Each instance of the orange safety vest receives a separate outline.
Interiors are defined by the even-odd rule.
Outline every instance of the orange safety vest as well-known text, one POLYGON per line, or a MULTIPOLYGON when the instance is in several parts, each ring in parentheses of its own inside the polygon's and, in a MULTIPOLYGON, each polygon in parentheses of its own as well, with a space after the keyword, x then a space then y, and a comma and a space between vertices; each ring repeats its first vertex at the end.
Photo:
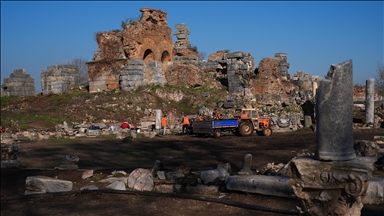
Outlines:
POLYGON ((190 125, 188 117, 184 117, 183 119, 183 123, 181 124, 186 125, 190 125))
POLYGON ((220 118, 220 114, 217 110, 215 113, 215 119, 219 119, 220 118))
POLYGON ((198 118, 201 122, 203 119, 203 117, 202 116, 198 116, 198 118))
POLYGON ((162 127, 166 127, 167 124, 167 120, 164 116, 161 120, 161 125, 162 127))
POLYGON ((244 113, 242 115, 241 113, 241 118, 248 118, 248 114, 244 113))

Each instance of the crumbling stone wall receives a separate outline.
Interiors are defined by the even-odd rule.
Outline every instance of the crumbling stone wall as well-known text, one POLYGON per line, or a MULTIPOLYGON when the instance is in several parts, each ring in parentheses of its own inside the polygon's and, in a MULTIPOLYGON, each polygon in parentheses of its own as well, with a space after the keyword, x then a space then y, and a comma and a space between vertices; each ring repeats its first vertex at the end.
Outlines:
POLYGON ((122 32, 115 31, 98 33, 96 37, 98 45, 98 49, 91 62, 87 62, 90 79, 89 86, 90 92, 118 89, 127 90, 132 90, 139 86, 154 83, 162 84, 165 82, 164 77, 164 73, 167 68, 172 62, 172 46, 171 28, 168 27, 167 22, 166 13, 160 10, 149 8, 141 8, 142 15, 140 20, 131 22, 125 26, 122 32), (143 64, 139 63, 137 59, 143 59, 143 64), (129 59, 136 59, 129 64, 129 59), (131 83, 137 79, 137 84, 131 83), (132 66, 138 64, 142 66, 132 66), (129 72, 132 68, 133 72, 129 72))
POLYGON ((128 63, 120 73, 120 88, 125 91, 130 91, 138 88, 138 87, 143 85, 144 81, 144 72, 143 74, 144 68, 144 63, 142 59, 134 58, 128 60, 128 63))
POLYGON ((226 54, 227 62, 228 86, 228 90, 230 93, 234 93, 244 91, 244 88, 247 88, 248 86, 247 80, 243 77, 248 73, 253 73, 255 68, 254 67, 254 59, 251 55, 250 53, 242 52, 232 52, 226 54))
POLYGON ((40 76, 41 74, 41 82, 42 90, 43 94, 53 93, 55 94, 59 94, 63 93, 70 88, 73 87, 77 86, 79 83, 79 78, 78 67, 75 65, 55 65, 53 66, 49 66, 48 65, 47 70, 42 70, 40 76))
POLYGON ((32 96, 36 95, 34 80, 29 74, 26 74, 26 70, 24 69, 17 69, 12 73, 11 73, 9 78, 4 78, 2 86, 1 85, 2 91, 1 96, 32 96))
POLYGON ((176 30, 173 34, 175 35, 177 39, 175 43, 173 45, 173 61, 179 61, 183 62, 190 61, 196 61, 192 63, 195 63, 200 57, 198 53, 197 54, 197 49, 193 49, 193 48, 189 39, 188 36, 190 32, 189 28, 183 23, 179 24, 175 25, 176 30))
POLYGON ((287 61, 287 54, 285 53, 275 53, 274 58, 279 64, 278 68, 281 74, 282 74, 282 78, 284 78, 286 80, 290 78, 290 76, 288 72, 290 65, 287 61))
POLYGON ((272 58, 264 58, 260 61, 259 65, 256 78, 252 82, 254 93, 258 101, 263 101, 268 104, 269 103, 273 104, 278 101, 282 102, 289 103, 290 98, 290 94, 293 89, 295 89, 294 85, 289 81, 282 79, 282 75, 279 69, 279 63, 276 59, 272 58))
POLYGON ((174 42, 174 47, 175 49, 182 48, 190 48, 191 46, 190 40, 189 40, 188 36, 190 33, 190 31, 188 27, 183 23, 179 24, 176 24, 175 26, 176 30, 173 34, 175 35, 177 39, 175 43, 174 42))

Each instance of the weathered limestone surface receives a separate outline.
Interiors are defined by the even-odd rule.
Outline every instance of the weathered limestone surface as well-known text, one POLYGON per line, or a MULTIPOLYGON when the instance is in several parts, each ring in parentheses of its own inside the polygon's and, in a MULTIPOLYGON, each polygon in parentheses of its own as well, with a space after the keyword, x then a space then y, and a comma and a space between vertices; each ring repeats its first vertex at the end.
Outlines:
POLYGON ((304 206, 305 210, 308 215, 360 215, 361 208, 363 207, 362 199, 366 194, 370 178, 372 177, 373 166, 373 162, 372 158, 364 157, 357 157, 353 160, 345 161, 338 161, 326 162, 306 157, 300 157, 292 159, 288 172, 291 178, 290 183, 296 195, 304 206))
POLYGON ((78 67, 75 65, 55 65, 53 66, 48 66, 46 70, 42 70, 40 76, 41 74, 41 82, 42 90, 43 94, 53 93, 55 94, 59 94, 63 93, 70 88, 75 86, 79 84, 79 78, 78 67))
POLYGON ((53 178, 44 176, 28 176, 25 182, 25 186, 27 190, 42 192, 58 192, 71 191, 74 184, 70 181, 53 178))
POLYGON ((275 53, 274 58, 278 63, 278 68, 281 74, 284 78, 285 79, 289 79, 290 75, 289 76, 288 70, 290 66, 290 65, 287 61, 287 54, 285 53, 275 53))
POLYGON ((225 179, 226 186, 229 190, 233 190, 253 193, 283 197, 292 198, 296 197, 289 185, 290 178, 286 176, 277 176, 255 175, 238 175, 236 176, 231 176, 225 179))
POLYGON ((199 55, 192 47, 189 39, 188 36, 190 32, 189 28, 183 23, 175 25, 176 31, 172 34, 175 35, 177 39, 175 43, 173 45, 173 61, 177 61, 194 60, 198 60, 200 56, 199 55))
POLYGON ((133 58, 128 60, 128 63, 120 73, 120 88, 125 91, 128 91, 133 90, 144 84, 144 63, 142 59, 137 58, 133 58))
POLYGON ((140 11, 142 12, 142 16, 140 20, 127 25, 122 33, 123 41, 123 48, 125 53, 128 58, 142 58, 145 62, 154 60, 161 62, 166 62, 171 61, 172 52, 173 44, 172 45, 171 29, 167 23, 167 13, 163 11, 150 8, 142 8, 140 11))
POLYGON ((244 79, 244 75, 248 73, 253 73, 254 69, 254 60, 253 56, 249 53, 241 52, 232 52, 226 54, 227 62, 228 85, 228 91, 231 93, 239 92, 244 91, 244 88, 251 84, 246 80, 248 79, 244 79))
POLYGON ((290 94, 295 88, 293 83, 282 78, 282 74, 279 70, 279 63, 276 59, 272 58, 265 58, 260 61, 258 69, 258 74, 256 79, 254 79, 252 84, 254 91, 254 93, 258 99, 258 101, 272 102, 273 101, 289 101, 290 94))
POLYGON ((165 77, 167 81, 167 83, 174 86, 178 86, 195 87, 201 86, 205 83, 207 79, 206 78, 207 74, 203 73, 201 69, 201 68, 198 67, 194 65, 188 65, 180 63, 174 63, 173 65, 169 67, 167 71, 165 73, 165 77))
POLYGON ((188 27, 183 23, 179 24, 177 24, 175 25, 176 31, 172 34, 175 35, 177 39, 175 43, 174 44, 174 48, 190 48, 191 46, 190 40, 189 40, 188 36, 190 33, 190 31, 188 27))
POLYGON ((24 69, 17 69, 12 73, 11 73, 9 78, 4 78, 3 83, 1 86, 2 90, 2 96, 32 96, 36 95, 34 79, 28 74, 26 74, 26 70, 24 69))
POLYGON ((153 176, 150 170, 139 168, 137 168, 131 172, 128 178, 128 184, 129 188, 132 188, 136 190, 143 191, 152 191, 154 187, 153 176))
POLYGON ((90 92, 94 92, 107 90, 120 89, 127 91, 138 88, 139 86, 149 84, 165 84, 164 73, 172 60, 172 51, 173 46, 172 42, 171 31, 167 24, 166 13, 160 10, 149 8, 141 8, 142 15, 139 21, 133 21, 126 25, 122 32, 103 32, 97 34, 98 49, 91 62, 88 62, 88 71, 90 79, 90 92), (133 60, 133 62, 127 61, 131 59, 139 59, 143 61, 142 63, 133 60))
POLYGON ((372 78, 367 80, 366 81, 366 88, 365 113, 366 118, 365 122, 366 124, 370 124, 374 123, 374 79, 372 78))
POLYGON ((352 59, 339 64, 332 64, 325 79, 321 81, 317 91, 316 114, 317 118, 316 122, 317 126, 316 135, 316 141, 317 145, 315 155, 316 159, 323 160, 351 160, 356 156, 353 147, 353 105, 352 90, 353 86, 352 81, 352 59))

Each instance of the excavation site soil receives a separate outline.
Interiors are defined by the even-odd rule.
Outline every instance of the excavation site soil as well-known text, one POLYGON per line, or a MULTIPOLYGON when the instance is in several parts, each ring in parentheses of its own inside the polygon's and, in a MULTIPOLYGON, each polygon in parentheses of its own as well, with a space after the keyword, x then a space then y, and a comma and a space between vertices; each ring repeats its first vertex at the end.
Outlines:
MULTIPOLYGON (((160 160, 164 165, 164 169, 172 170, 182 167, 188 167, 192 170, 209 167, 216 168, 218 164, 229 163, 233 174, 241 170, 244 154, 252 153, 252 168, 262 174, 268 163, 288 163, 291 159, 299 154, 313 154, 316 148, 316 134, 309 127, 295 132, 275 133, 268 137, 255 135, 247 137, 240 137, 229 134, 219 138, 175 135, 159 136, 152 138, 143 138, 120 140, 112 138, 83 138, 60 140, 53 139, 36 142, 18 143, 21 147, 18 157, 22 165, 17 168, 7 168, 1 169, 1 215, 278 215, 297 214, 298 201, 293 199, 247 193, 227 190, 223 187, 218 195, 169 194, 165 195, 153 193, 142 193, 130 191, 132 193, 110 193, 103 191, 89 191, 81 193, 48 194, 32 196, 23 196, 25 189, 25 181, 28 176, 36 176, 40 175, 73 181, 73 191, 80 191, 81 187, 88 185, 95 185, 101 189, 106 186, 96 180, 109 176, 114 171, 124 171, 128 174, 137 168, 151 169, 154 165, 156 160, 160 160), (78 165, 80 170, 73 171, 53 169, 58 166, 65 155, 75 155, 79 157, 78 165), (81 179, 82 170, 94 169, 94 176, 87 179, 81 179)), ((374 136, 384 136, 384 129, 378 129, 354 130, 354 140, 374 140, 374 136)), ((360 215, 381 215, 384 210, 384 205, 365 205, 360 215)), ((384 178, 384 170, 374 170, 374 176, 384 178)))

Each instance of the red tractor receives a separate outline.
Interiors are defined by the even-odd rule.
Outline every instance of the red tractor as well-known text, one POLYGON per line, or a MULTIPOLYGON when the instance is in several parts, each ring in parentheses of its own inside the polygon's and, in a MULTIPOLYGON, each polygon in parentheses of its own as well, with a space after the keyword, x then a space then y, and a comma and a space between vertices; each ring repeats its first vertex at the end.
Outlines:
POLYGON ((238 133, 243 136, 247 136, 251 135, 254 131, 256 131, 258 135, 270 136, 272 134, 272 130, 270 127, 270 119, 268 118, 260 118, 257 110, 255 109, 236 109, 234 115, 234 117, 238 119, 239 122, 237 132, 238 133))

